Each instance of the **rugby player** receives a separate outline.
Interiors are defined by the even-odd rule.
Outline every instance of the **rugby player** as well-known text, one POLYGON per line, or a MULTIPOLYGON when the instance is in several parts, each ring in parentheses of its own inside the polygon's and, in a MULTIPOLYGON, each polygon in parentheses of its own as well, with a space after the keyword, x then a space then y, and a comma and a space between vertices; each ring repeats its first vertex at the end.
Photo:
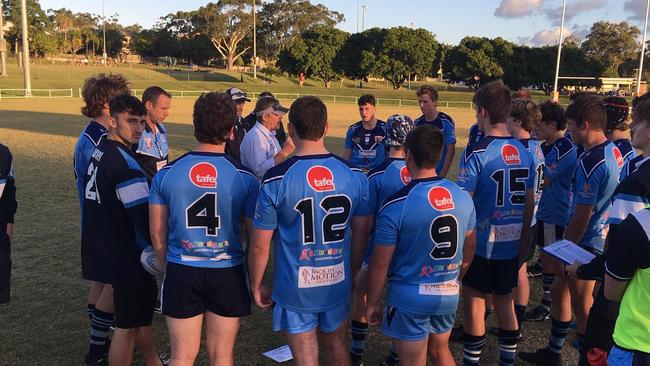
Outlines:
POLYGON ((367 94, 361 96, 358 100, 358 107, 361 120, 351 125, 346 134, 344 149, 343 158, 349 161, 356 166, 368 171, 377 167, 384 163, 387 158, 387 151, 384 141, 386 134, 386 122, 376 119, 376 101, 373 95, 367 94))
POLYGON ((319 99, 311 95, 297 99, 290 107, 288 131, 296 146, 295 156, 269 170, 263 179, 254 219, 254 228, 249 259, 250 285, 254 301, 260 308, 270 308, 273 304, 273 329, 285 333, 297 365, 318 365, 319 339, 323 348, 327 365, 345 366, 351 364, 346 343, 346 334, 350 292, 354 276, 359 269, 368 238, 368 181, 361 169, 352 167, 347 161, 328 152, 323 144, 328 128, 326 105, 319 99), (275 240, 273 290, 261 284, 268 260, 270 243, 276 229, 275 240))
POLYGON ((152 240, 157 256, 161 263, 167 263, 162 294, 162 311, 166 316, 171 346, 171 361, 173 365, 193 365, 200 346, 202 324, 205 318, 207 352, 211 364, 234 365, 233 349, 241 317, 250 314, 250 299, 244 268, 244 250, 240 241, 240 218, 244 218, 246 228, 250 231, 259 185, 254 174, 234 159, 224 154, 225 145, 237 120, 236 107, 227 94, 211 92, 200 96, 195 103, 193 117, 196 146, 189 152, 165 167, 155 176, 149 197, 150 224, 152 240))
POLYGON ((625 165, 626 165, 637 156, 637 152, 632 145, 630 139, 630 125, 629 121, 630 113, 629 112, 630 108, 625 98, 619 97, 608 97, 603 100, 606 112, 607 112, 607 126, 606 135, 609 141, 613 142, 617 146, 623 157, 625 165))
POLYGON ((240 146, 247 131, 247 129, 244 123, 242 116, 245 103, 251 101, 247 96, 247 94, 238 88, 229 88, 224 92, 231 97, 232 101, 236 104, 237 116, 237 121, 233 130, 233 132, 226 144, 226 153, 240 162, 240 146))
POLYGON ((149 184, 157 172, 168 163, 168 152, 169 148, 167 134, 167 130, 163 123, 168 116, 171 108, 171 94, 156 85, 143 90, 142 101, 146 108, 147 112, 145 129, 138 144, 134 146, 135 156, 147 178, 149 184))
POLYGON ((484 315, 486 298, 491 294, 499 328, 498 335, 501 365, 510 365, 514 363, 519 331, 514 309, 512 289, 517 286, 518 272, 525 253, 534 207, 534 174, 531 170, 531 161, 527 150, 519 141, 511 136, 506 127, 506 120, 510 113, 511 98, 509 89, 500 82, 490 82, 475 92, 473 101, 476 106, 476 117, 484 129, 486 137, 466 149, 460 163, 458 185, 472 195, 476 209, 476 227, 477 243, 476 255, 463 280, 464 314, 464 364, 469 365, 479 364, 481 352, 486 340, 484 315))
POLYGON ((444 112, 438 111, 437 107, 438 97, 438 91, 434 86, 428 85, 421 85, 416 92, 420 109, 423 115, 418 118, 414 121, 416 127, 425 124, 431 124, 440 129, 443 133, 445 140, 441 154, 441 158, 436 167, 436 171, 438 175, 444 178, 447 174, 455 156, 455 147, 456 141, 455 128, 455 124, 452 118, 444 112))
POLYGON ((454 183, 437 176, 435 170, 445 138, 440 129, 424 124, 409 133, 404 144, 406 148, 406 165, 411 173, 412 180, 407 186, 386 199, 379 212, 374 238, 375 246, 368 272, 368 302, 366 317, 371 325, 382 323, 382 331, 395 342, 401 365, 426 365, 427 352, 432 365, 450 365, 455 363, 448 346, 448 342, 459 302, 460 286, 459 280, 464 276, 474 256, 476 235, 474 229, 476 223, 474 205, 471 196, 454 183), (389 282, 385 312, 383 319, 379 301, 387 275, 389 282))

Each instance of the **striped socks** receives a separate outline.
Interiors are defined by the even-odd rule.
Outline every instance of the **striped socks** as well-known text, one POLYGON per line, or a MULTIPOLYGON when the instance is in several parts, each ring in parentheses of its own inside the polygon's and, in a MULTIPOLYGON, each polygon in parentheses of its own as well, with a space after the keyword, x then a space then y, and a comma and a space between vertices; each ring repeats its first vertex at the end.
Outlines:
POLYGON ((552 352, 556 354, 560 354, 564 343, 569 331, 570 321, 562 322, 564 321, 559 321, 551 317, 551 332, 549 340, 548 349, 552 352))
POLYGON ((550 289, 554 279, 554 273, 542 273, 543 288, 543 292, 540 304, 545 311, 550 311, 551 305, 551 298, 550 289))
POLYGON ((95 309, 95 304, 88 303, 86 308, 87 314, 90 320, 92 320, 92 315, 95 309))
POLYGON ((482 349, 486 342, 486 338, 485 334, 481 336, 476 336, 466 333, 465 334, 463 340, 463 364, 466 366, 478 365, 480 360, 482 349))
POLYGON ((91 322, 91 332, 89 346, 89 356, 100 357, 106 352, 106 343, 108 339, 109 329, 114 319, 114 314, 104 312, 95 308, 92 315, 91 322))
POLYGON ((498 339, 500 354, 500 366, 510 366, 514 365, 518 339, 519 335, 519 330, 507 330, 499 329, 498 339))
POLYGON ((368 333, 368 324, 352 320, 351 319, 351 332, 352 342, 350 350, 350 355, 353 361, 360 361, 363 356, 364 346, 364 342, 365 338, 368 333))

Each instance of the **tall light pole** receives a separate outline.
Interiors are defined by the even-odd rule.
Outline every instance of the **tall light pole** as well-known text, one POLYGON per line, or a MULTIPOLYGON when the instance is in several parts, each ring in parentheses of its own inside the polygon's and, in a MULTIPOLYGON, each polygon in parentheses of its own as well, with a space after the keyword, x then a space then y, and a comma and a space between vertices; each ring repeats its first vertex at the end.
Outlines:
POLYGON ((559 39, 557 59, 556 63, 556 67, 552 97, 553 101, 558 103, 559 97, 558 87, 559 69, 560 65, 561 53, 563 41, 563 34, 565 17, 567 0, 564 0, 563 3, 562 14, 559 39))
POLYGON ((367 5, 363 5, 362 8, 362 22, 361 31, 363 32, 365 29, 365 12, 367 9, 368 8, 367 5))
POLYGON ((7 76, 6 63, 6 42, 4 38, 4 34, 3 13, 3 9, 2 1, 0 0, 0 76, 7 76))
POLYGON ((103 56, 102 54, 103 60, 103 64, 106 65, 107 63, 106 39, 106 20, 104 10, 104 1, 102 1, 102 11, 103 25, 102 24, 103 31, 103 56))
POLYGON ((646 9, 644 29, 643 33, 641 49, 639 69, 638 71, 637 80, 636 95, 638 96, 640 92, 643 66, 645 50, 646 42, 646 38, 648 23, 648 17, 650 9, 650 0, 646 0, 646 9))
POLYGON ((30 70, 29 53, 28 26, 27 19, 26 0, 21 0, 21 14, 22 36, 22 42, 23 64, 24 87, 25 91, 24 93, 26 97, 31 97, 31 81, 30 70))
POLYGON ((252 7, 253 15, 253 75, 254 79, 257 79, 257 66, 256 45, 256 0, 253 0, 253 9, 252 7))
POLYGON ((357 15, 356 20, 356 31, 358 34, 359 30, 359 14, 360 4, 360 0, 357 0, 357 7, 356 11, 357 15))

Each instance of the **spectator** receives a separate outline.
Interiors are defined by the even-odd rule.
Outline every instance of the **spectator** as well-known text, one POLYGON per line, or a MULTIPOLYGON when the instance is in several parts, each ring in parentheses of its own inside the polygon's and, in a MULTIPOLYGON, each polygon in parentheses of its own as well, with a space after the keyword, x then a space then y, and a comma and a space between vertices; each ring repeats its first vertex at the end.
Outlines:
POLYGON ((246 131, 242 121, 242 116, 245 103, 252 101, 247 96, 247 94, 238 88, 229 88, 224 92, 231 97, 232 101, 236 104, 237 120, 230 138, 227 142, 225 152, 238 161, 240 161, 240 146, 245 135, 246 131))
MULTIPOLYGON (((241 119, 242 124, 247 132, 251 130, 257 121, 257 117, 254 110, 245 117, 241 119)), ((284 146, 287 139, 287 136, 282 123, 280 123, 280 127, 277 131, 273 131, 274 134, 278 141, 280 146, 284 146)), ((273 97, 273 94, 267 91, 264 91, 259 94, 258 100, 265 97, 273 97)))
POLYGON ((171 106, 171 94, 156 85, 148 88, 143 92, 142 101, 146 108, 146 125, 138 144, 133 146, 136 159, 150 184, 155 174, 168 163, 168 147, 167 130, 163 123, 168 116, 171 106))

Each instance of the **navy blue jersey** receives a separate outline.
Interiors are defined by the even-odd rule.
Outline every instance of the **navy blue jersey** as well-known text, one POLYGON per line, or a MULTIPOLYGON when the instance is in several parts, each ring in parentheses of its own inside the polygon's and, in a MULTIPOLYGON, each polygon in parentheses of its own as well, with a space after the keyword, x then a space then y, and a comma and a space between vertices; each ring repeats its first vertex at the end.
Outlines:
POLYGON ((584 147, 582 145, 578 145, 574 143, 571 135, 569 132, 565 132, 565 133, 564 137, 570 141, 574 146, 575 147, 578 158, 580 158, 582 155, 584 151, 584 147))
POLYGON ((432 121, 427 121, 423 115, 418 118, 413 122, 416 127, 426 124, 430 124, 438 128, 443 132, 444 140, 440 159, 436 167, 436 172, 440 174, 444 164, 447 153, 448 155, 447 145, 456 143, 455 124, 452 118, 444 112, 438 112, 438 116, 432 121))
POLYGON ((90 121, 89 123, 82 132, 77 141, 75 147, 73 159, 74 172, 80 204, 83 217, 84 186, 84 177, 86 174, 86 169, 91 159, 91 154, 95 148, 99 145, 100 141, 107 135, 107 129, 102 125, 95 121, 90 121))
POLYGON ((168 246, 167 261, 196 267, 219 268, 232 267, 243 263, 244 253, 240 238, 240 217, 253 218, 259 187, 256 176, 240 163, 224 154, 203 152, 189 152, 162 169, 154 178, 149 197, 150 204, 167 206, 169 214, 168 223, 168 246))
POLYGON ((609 215, 608 222, 611 225, 619 225, 628 215, 641 210, 650 204, 650 158, 646 158, 636 163, 637 168, 634 172, 624 179, 617 187, 614 193, 613 204, 609 215))
POLYGON ((284 307, 297 312, 318 312, 330 310, 348 301, 352 283, 351 272, 350 224, 352 216, 368 216, 368 181, 362 171, 341 158, 332 154, 295 156, 268 170, 263 179, 255 214, 254 223, 256 228, 266 230, 277 230, 275 238, 274 263, 273 300, 284 307))
POLYGON ((577 163, 577 155, 575 147, 571 141, 566 138, 560 138, 551 144, 543 143, 542 147, 545 157, 544 176, 550 179, 551 183, 543 189, 537 213, 537 219, 547 223, 564 227, 568 221, 569 201, 571 188, 571 184, 577 163))
POLYGON ((618 139, 613 142, 620 151, 624 161, 624 164, 627 164, 638 155, 636 149, 632 145, 629 139, 618 139))
POLYGON ((13 171, 13 159, 10 150, 5 146, 0 143, 0 243, 7 235, 7 224, 14 224, 14 215, 17 209, 16 194, 15 179, 13 171))
POLYGON ((387 151, 384 140, 386 133, 386 122, 377 119, 376 127, 371 130, 366 130, 361 121, 355 123, 348 128, 345 141, 345 149, 353 150, 350 159, 351 163, 363 169, 369 170, 381 165, 387 158, 387 151))
POLYGON ((619 179, 620 183, 621 182, 628 176, 638 169, 639 163, 645 159, 643 155, 637 155, 637 156, 633 158, 626 163, 624 165, 622 169, 621 168, 621 173, 619 179))
POLYGON ((623 158, 619 150, 613 143, 607 141, 584 152, 579 159, 574 176, 569 217, 573 215, 576 205, 589 205, 593 206, 591 217, 586 230, 579 244, 584 247, 592 248, 602 253, 608 229, 607 221, 611 206, 611 201, 618 182, 620 170, 623 165, 623 158))
POLYGON ((408 185, 387 199, 380 211, 375 232, 376 246, 395 246, 395 251, 389 267, 387 304, 413 313, 427 315, 444 314, 456 311, 459 299, 459 282, 458 278, 463 258, 463 247, 466 233, 474 229, 476 222, 474 204, 471 197, 453 182, 438 177, 414 180, 408 185))
POLYGON ((168 163, 168 152, 169 150, 166 127, 161 123, 155 123, 156 132, 147 123, 138 144, 133 146, 136 159, 140 165, 149 183, 151 183, 152 177, 168 163))
POLYGON ((534 182, 533 188, 535 208, 531 224, 531 226, 535 224, 537 220, 536 217, 538 210, 539 203, 541 199, 543 181, 545 161, 544 155, 541 148, 541 142, 534 139, 523 139, 519 141, 525 146, 529 153, 532 163, 532 171, 534 182))
POLYGON ((83 177, 84 185, 84 199, 82 225, 82 242, 81 249, 83 278, 89 280, 118 285, 140 285, 151 276, 140 265, 140 253, 145 246, 150 245, 148 214, 148 185, 143 173, 128 147, 114 140, 103 139, 92 153, 87 169, 83 177))
POLYGON ((519 254, 520 237, 523 223, 525 196, 527 189, 532 188, 534 184, 534 168, 528 151, 519 141, 511 137, 500 137, 488 136, 475 144, 468 147, 461 159, 458 177, 458 183, 460 187, 473 194, 473 199, 476 209, 477 250, 475 254, 484 258, 495 259, 511 259, 519 254))
POLYGON ((467 146, 476 143, 484 137, 484 132, 480 131, 479 127, 477 123, 475 123, 470 127, 467 146))

